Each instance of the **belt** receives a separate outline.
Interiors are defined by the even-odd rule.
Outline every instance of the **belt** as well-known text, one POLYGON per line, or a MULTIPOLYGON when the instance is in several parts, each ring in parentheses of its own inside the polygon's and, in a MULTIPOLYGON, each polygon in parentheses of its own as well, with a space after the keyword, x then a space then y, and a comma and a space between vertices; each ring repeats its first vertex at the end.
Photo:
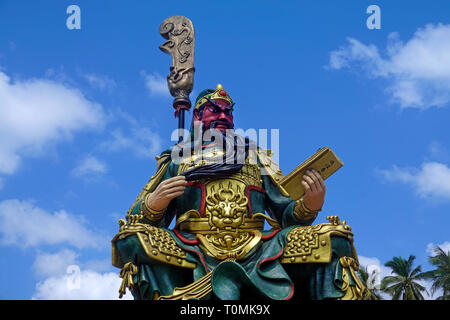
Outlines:
MULTIPOLYGON (((200 213, 196 210, 190 210, 178 217, 175 227, 175 229, 182 231, 193 233, 199 233, 203 234, 212 233, 217 233, 218 230, 211 226, 210 222, 208 217, 200 217, 200 213)), ((257 213, 250 218, 246 218, 243 224, 240 225, 237 230, 231 227, 226 227, 220 230, 223 231, 230 231, 230 232, 242 230, 242 231, 251 230, 263 230, 266 220, 273 228, 279 228, 280 226, 277 221, 261 213, 257 213)))

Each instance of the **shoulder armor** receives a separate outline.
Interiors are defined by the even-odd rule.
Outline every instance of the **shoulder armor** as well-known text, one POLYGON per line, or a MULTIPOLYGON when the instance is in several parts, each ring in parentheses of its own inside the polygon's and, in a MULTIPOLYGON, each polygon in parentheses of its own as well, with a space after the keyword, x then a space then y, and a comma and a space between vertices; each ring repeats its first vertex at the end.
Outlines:
POLYGON ((277 186, 280 191, 284 196, 289 197, 289 194, 279 185, 284 176, 283 175, 282 171, 279 167, 277 163, 271 157, 272 153, 270 149, 264 150, 258 149, 257 154, 258 154, 258 158, 263 168, 261 174, 264 175, 269 175, 273 183, 277 186))

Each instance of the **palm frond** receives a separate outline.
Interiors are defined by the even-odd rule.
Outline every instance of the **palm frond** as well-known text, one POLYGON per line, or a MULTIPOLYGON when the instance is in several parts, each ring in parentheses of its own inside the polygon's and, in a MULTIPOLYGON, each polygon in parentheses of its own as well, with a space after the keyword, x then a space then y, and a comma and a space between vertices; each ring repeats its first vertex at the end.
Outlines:
POLYGON ((385 266, 390 267, 393 275, 383 278, 381 289, 385 292, 391 295, 393 300, 397 300, 401 299, 406 300, 424 300, 422 292, 427 292, 426 288, 415 280, 421 280, 425 277, 433 277, 434 275, 430 273, 426 274, 422 273, 422 268, 419 264, 417 267, 412 266, 414 265, 415 255, 410 255, 407 260, 401 257, 395 257, 391 260, 385 263, 385 266))
MULTIPOLYGON (((428 257, 429 262, 437 269, 431 271, 425 272, 421 275, 424 279, 431 280, 432 284, 431 289, 431 293, 434 294, 438 289, 442 289, 444 291, 444 295, 441 297, 445 297, 450 290, 450 259, 449 252, 445 252, 441 247, 435 246, 433 250, 434 255, 428 257)), ((436 299, 440 299, 440 297, 436 299)))

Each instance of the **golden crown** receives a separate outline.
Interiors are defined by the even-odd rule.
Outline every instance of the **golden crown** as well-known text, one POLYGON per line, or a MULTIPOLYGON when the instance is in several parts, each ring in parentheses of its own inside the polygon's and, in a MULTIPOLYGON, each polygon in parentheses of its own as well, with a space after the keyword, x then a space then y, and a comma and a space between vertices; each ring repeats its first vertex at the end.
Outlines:
POLYGON ((205 95, 202 98, 198 99, 198 100, 195 106, 196 109, 208 102, 208 99, 212 100, 217 99, 221 99, 227 101, 231 104, 233 103, 232 99, 231 98, 221 84, 217 84, 216 87, 216 91, 213 92, 205 95))

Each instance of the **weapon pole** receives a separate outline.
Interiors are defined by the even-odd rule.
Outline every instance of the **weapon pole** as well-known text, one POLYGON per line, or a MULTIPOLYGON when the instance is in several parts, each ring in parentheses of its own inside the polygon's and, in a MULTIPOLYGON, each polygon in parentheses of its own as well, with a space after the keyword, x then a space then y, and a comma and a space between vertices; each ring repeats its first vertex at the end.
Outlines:
POLYGON ((178 117, 179 142, 183 141, 183 132, 185 121, 185 110, 189 111, 191 106, 191 102, 188 95, 192 92, 195 68, 193 67, 194 61, 195 34, 192 22, 187 18, 183 16, 173 16, 164 20, 160 25, 159 32, 167 41, 158 47, 163 51, 171 55, 172 59, 172 64, 170 68, 170 72, 167 77, 167 81, 170 93, 174 97, 173 104, 175 111, 175 117, 178 117))

